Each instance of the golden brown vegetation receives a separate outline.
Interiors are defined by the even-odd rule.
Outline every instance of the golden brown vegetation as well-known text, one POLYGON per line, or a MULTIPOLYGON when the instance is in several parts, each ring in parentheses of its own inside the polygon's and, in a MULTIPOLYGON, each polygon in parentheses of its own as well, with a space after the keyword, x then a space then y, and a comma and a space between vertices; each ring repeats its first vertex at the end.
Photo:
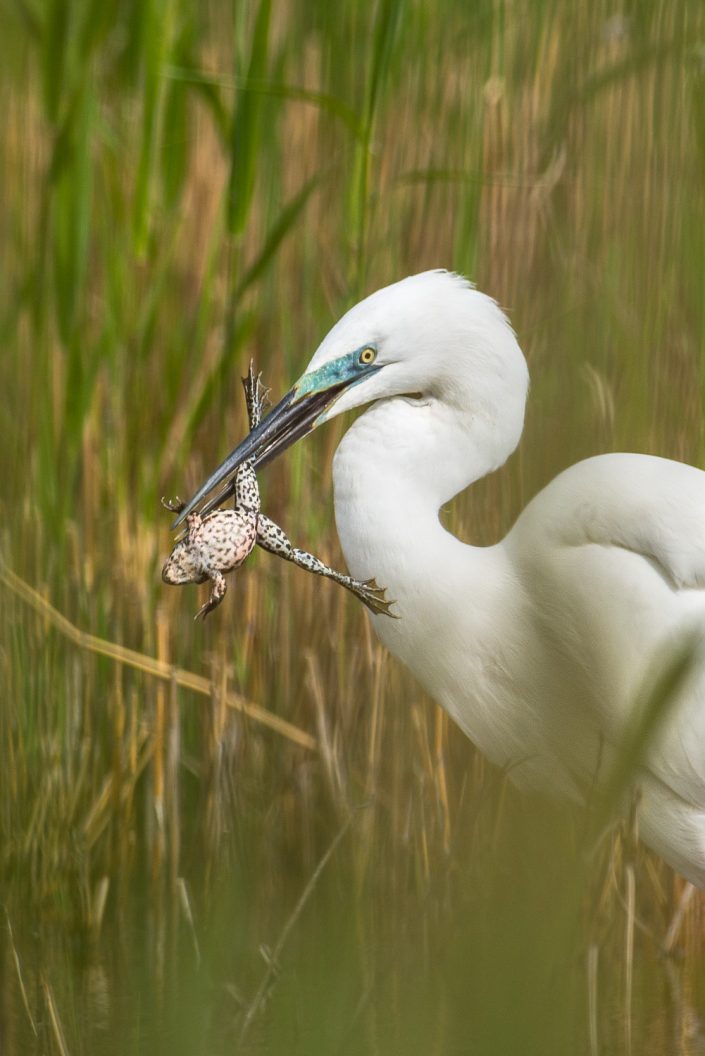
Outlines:
MULTIPOLYGON (((13 6, 3 38, 0 236, 5 248, 0 311, 0 472, 3 482, 0 603, 0 875, 2 879, 0 1046, 7 1054, 174 1052, 268 1052, 686 1053, 698 1051, 705 906, 697 895, 686 908, 679 941, 683 963, 662 961, 659 950, 678 901, 681 881, 637 848, 627 825, 586 856, 583 818, 518 798, 373 640, 362 608, 344 592, 263 555, 239 574, 224 605, 204 627, 194 625, 192 594, 163 587, 157 573, 171 540, 159 496, 192 489, 246 428, 238 378, 252 355, 276 394, 288 388, 333 320, 363 293, 411 272, 444 265, 467 273, 508 308, 533 372, 526 439, 510 465, 457 502, 447 516, 458 533, 479 543, 496 540, 531 494, 567 463, 605 449, 645 450, 702 464, 705 235, 705 10, 699 0, 572 4, 563 0, 313 3, 194 4, 173 0, 127 4, 28 0, 13 6)), ((301 544, 341 566, 332 520, 329 464, 342 427, 336 423, 272 467, 263 479, 265 508, 301 544)))

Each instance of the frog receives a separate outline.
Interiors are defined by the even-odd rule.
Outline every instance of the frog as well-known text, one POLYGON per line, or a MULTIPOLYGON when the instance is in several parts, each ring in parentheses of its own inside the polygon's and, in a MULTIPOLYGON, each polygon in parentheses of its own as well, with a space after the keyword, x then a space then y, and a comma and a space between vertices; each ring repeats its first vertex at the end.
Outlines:
MULTIPOLYGON (((195 619, 204 619, 222 603, 227 591, 226 575, 241 567, 257 546, 309 572, 332 580, 351 592, 374 614, 395 617, 391 610, 392 602, 386 598, 386 590, 378 585, 374 579, 359 581, 330 567, 314 555, 294 546, 282 528, 262 512, 258 482, 253 459, 239 467, 234 478, 234 507, 230 509, 219 508, 205 514, 194 511, 186 517, 186 530, 176 542, 162 569, 162 580, 169 585, 211 582, 209 597, 196 614, 195 619)), ((251 362, 248 373, 243 381, 250 432, 258 425, 267 402, 268 392, 251 362)), ((186 504, 177 497, 172 500, 162 499, 162 505, 171 512, 180 513, 186 504)))

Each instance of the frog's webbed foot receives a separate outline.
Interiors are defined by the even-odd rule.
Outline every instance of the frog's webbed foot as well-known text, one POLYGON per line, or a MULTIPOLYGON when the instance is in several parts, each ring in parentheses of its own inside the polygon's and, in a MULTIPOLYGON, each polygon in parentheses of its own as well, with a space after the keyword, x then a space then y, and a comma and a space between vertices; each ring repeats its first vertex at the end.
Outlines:
POLYGON ((186 503, 177 496, 173 499, 169 500, 162 496, 161 503, 163 507, 171 512, 180 513, 185 507, 186 503))
POLYGON ((209 597, 205 604, 199 610, 194 618, 196 621, 200 618, 204 620, 209 613, 221 604, 227 590, 227 585, 224 577, 221 573, 217 572, 212 575, 212 585, 209 597))
POLYGON ((250 432, 259 424, 264 407, 268 404, 268 395, 270 390, 262 385, 261 378, 261 373, 255 373, 253 360, 249 365, 248 375, 242 381, 245 395, 250 432))
POLYGON ((353 580, 346 585, 348 590, 361 600, 373 614, 382 614, 394 619, 401 618, 390 610, 395 602, 386 598, 386 588, 379 586, 374 578, 363 582, 353 580))

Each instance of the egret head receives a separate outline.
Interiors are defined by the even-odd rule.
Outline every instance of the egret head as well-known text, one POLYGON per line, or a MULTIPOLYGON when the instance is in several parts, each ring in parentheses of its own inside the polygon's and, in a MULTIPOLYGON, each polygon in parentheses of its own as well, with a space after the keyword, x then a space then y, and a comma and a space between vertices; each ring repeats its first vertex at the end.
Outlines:
MULTIPOLYGON (((511 415, 521 426, 528 382, 526 363, 508 321, 496 303, 456 273, 438 270, 414 275, 375 292, 348 311, 325 337, 300 379, 270 413, 221 464, 185 507, 176 524, 247 459, 254 458, 257 466, 267 462, 322 423, 344 411, 387 397, 410 396, 439 401, 487 418, 511 415)), ((209 509, 223 500, 217 495, 205 508, 209 509)))

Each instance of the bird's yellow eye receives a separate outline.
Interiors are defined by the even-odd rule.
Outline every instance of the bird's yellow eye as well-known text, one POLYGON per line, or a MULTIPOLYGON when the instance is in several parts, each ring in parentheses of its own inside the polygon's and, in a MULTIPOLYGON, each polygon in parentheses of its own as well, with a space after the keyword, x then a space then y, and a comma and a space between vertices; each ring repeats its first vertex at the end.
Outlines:
POLYGON ((360 362, 364 365, 369 365, 375 360, 377 353, 375 349, 371 347, 365 347, 360 354, 360 362))

